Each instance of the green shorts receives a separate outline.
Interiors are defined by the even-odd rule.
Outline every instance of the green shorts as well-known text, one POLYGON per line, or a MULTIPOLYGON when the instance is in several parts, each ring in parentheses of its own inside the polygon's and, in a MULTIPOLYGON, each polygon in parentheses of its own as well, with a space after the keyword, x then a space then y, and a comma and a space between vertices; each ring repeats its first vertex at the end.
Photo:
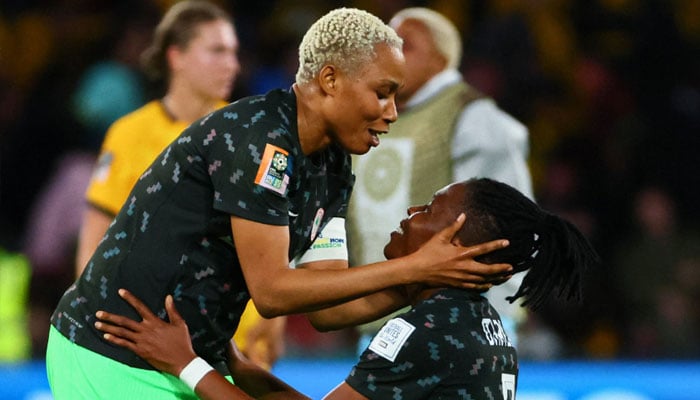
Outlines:
POLYGON ((54 400, 73 400, 122 399, 126 400, 145 399, 153 400, 178 399, 197 400, 195 393, 176 377, 166 373, 131 367, 74 344, 51 326, 46 357, 47 374, 54 400))

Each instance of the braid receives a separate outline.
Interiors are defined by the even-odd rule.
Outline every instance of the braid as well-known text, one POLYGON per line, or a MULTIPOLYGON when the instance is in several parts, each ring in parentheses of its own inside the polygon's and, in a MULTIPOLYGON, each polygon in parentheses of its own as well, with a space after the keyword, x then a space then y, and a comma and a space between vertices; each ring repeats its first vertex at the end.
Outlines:
POLYGON ((507 238, 511 244, 507 247, 482 256, 482 261, 492 263, 501 262, 510 263, 516 272, 528 270, 521 285, 515 294, 507 298, 511 303, 522 296, 526 299, 523 303, 534 309, 542 305, 551 292, 567 299, 581 300, 582 275, 589 266, 599 261, 596 252, 585 237, 573 224, 544 210, 517 190, 505 184, 488 179, 476 179, 468 181, 465 206, 472 216, 468 230, 477 229, 469 235, 473 242, 477 237, 480 242, 500 238, 507 238))

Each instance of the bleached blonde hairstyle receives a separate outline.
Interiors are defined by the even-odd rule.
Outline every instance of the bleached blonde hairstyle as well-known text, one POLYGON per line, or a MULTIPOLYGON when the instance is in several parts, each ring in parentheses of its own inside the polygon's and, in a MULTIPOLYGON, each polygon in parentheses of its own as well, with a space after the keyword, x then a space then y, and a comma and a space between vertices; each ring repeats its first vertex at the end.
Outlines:
POLYGON ((407 20, 415 20, 422 23, 429 31, 435 46, 439 53, 444 56, 447 61, 447 68, 459 68, 461 62, 462 52, 462 42, 460 33, 453 23, 443 15, 429 8, 417 7, 410 7, 402 10, 396 13, 392 18, 390 22, 390 26, 396 26, 401 22, 407 20))
POLYGON ((296 82, 300 84, 306 83, 313 79, 325 65, 333 64, 351 74, 357 71, 376 56, 375 46, 383 43, 401 50, 403 41, 394 30, 377 17, 365 11, 353 8, 339 8, 329 12, 316 21, 308 30, 304 36, 299 47, 299 66, 296 76, 296 82))

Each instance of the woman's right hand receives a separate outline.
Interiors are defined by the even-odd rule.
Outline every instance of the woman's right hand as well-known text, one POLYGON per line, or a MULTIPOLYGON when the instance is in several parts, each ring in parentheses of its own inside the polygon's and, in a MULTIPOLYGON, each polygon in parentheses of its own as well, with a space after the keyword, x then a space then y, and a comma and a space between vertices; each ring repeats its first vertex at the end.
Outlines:
POLYGON ((508 280, 512 274, 512 266, 508 264, 485 264, 474 260, 474 258, 508 246, 508 241, 503 239, 488 242, 468 247, 463 247, 455 242, 454 237, 465 221, 465 215, 461 214, 452 224, 436 234, 417 251, 407 256, 412 259, 412 265, 417 265, 415 282, 421 282, 434 287, 443 287, 447 286, 481 291, 485 291, 508 280))
POLYGON ((176 309, 171 295, 166 296, 165 305, 170 322, 164 321, 151 312, 145 304, 128 291, 122 288, 117 293, 138 312, 143 321, 137 322, 127 317, 102 311, 97 311, 96 315, 99 320, 95 323, 95 327, 104 332, 104 339, 113 344, 124 347, 132 351, 159 370, 178 376, 182 369, 196 356, 191 343, 187 325, 176 309))

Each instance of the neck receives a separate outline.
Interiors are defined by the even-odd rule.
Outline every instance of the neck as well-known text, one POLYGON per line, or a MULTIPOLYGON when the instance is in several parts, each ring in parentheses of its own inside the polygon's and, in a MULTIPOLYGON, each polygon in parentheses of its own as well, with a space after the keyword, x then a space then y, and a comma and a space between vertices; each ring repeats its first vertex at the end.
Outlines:
POLYGON ((297 110, 297 124, 299 139, 303 153, 307 155, 311 154, 326 147, 330 144, 330 138, 325 127, 320 113, 321 105, 321 96, 317 89, 308 84, 304 85, 299 85, 295 83, 293 87, 296 96, 297 110))
POLYGON ((175 120, 185 122, 189 124, 215 110, 218 100, 210 98, 206 98, 189 93, 183 90, 171 89, 162 99, 163 104, 168 112, 175 120))
POLYGON ((429 298, 435 294, 437 292, 445 288, 425 288, 419 292, 414 298, 413 303, 412 301, 412 306, 414 306, 421 301, 422 301, 429 298))

